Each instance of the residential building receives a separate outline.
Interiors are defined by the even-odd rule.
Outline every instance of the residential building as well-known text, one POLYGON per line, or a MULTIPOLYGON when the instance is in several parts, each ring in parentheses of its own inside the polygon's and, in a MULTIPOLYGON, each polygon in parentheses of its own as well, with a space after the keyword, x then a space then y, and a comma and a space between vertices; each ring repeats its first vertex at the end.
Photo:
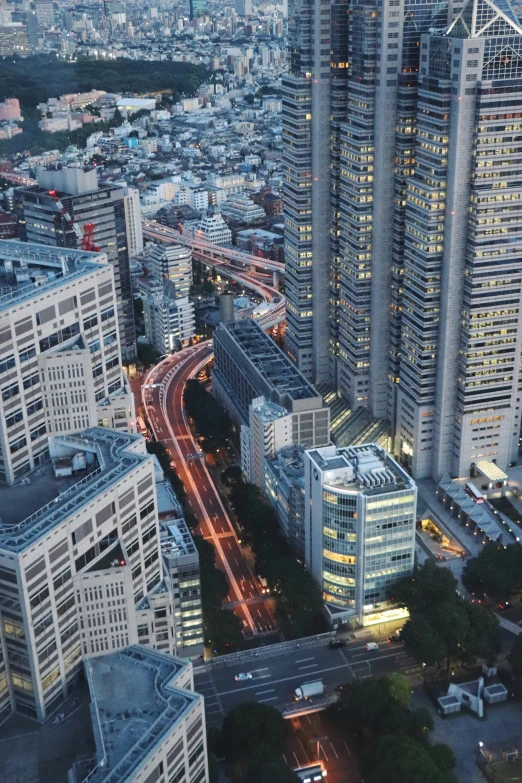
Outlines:
POLYGON ((159 279, 168 279, 172 284, 178 297, 185 297, 189 295, 190 287, 192 283, 192 256, 190 247, 186 247, 182 245, 170 244, 168 246, 160 245, 155 245, 149 257, 148 264, 149 270, 152 275, 159 279))
POLYGON ((179 296, 175 284, 167 278, 147 277, 138 279, 137 287, 143 301, 145 329, 145 334, 150 344, 161 354, 168 353, 178 350, 181 346, 186 346, 196 333, 194 303, 186 296, 179 296))
POLYGON ((0 428, 0 482, 12 483, 37 467, 48 458, 47 438, 49 434, 64 434, 98 424, 103 426, 135 432, 135 418, 133 396, 121 367, 119 330, 116 316, 114 272, 104 253, 97 254, 0 239, 0 428))
POLYGON ((19 100, 15 98, 5 98, 0 104, 0 121, 7 121, 9 122, 22 119, 20 108, 19 100))
POLYGON ((388 590, 395 581, 412 573, 414 565, 417 488, 413 480, 383 449, 373 444, 342 449, 333 446, 305 451, 304 459, 305 514, 304 519, 306 565, 321 587, 324 596, 326 616, 333 627, 342 622, 357 622, 362 625, 368 625, 405 616, 403 611, 388 603, 388 590))
POLYGON ((312 446, 322 446, 330 443, 329 424, 330 409, 323 403, 322 397, 300 373, 289 359, 255 321, 251 319, 219 324, 214 333, 214 353, 213 388, 216 394, 228 409, 233 419, 241 424, 249 425, 249 407, 252 401, 261 396, 287 410, 292 416, 292 442, 312 446))
POLYGON ((134 644, 120 651, 85 661, 84 666, 91 699, 91 715, 96 746, 95 758, 87 762, 77 762, 69 774, 70 783, 143 783, 148 780, 162 783, 183 779, 192 783, 209 783, 204 703, 203 697, 194 691, 192 664, 134 644))
POLYGON ((126 188, 110 184, 98 183, 96 169, 85 170, 77 167, 47 168, 37 167, 38 185, 17 189, 16 194, 19 214, 20 236, 28 241, 68 248, 77 248, 81 246, 81 242, 74 229, 73 220, 81 230, 87 222, 94 225, 94 241, 101 251, 106 252, 109 262, 113 265, 116 290, 116 306, 123 358, 133 358, 136 352, 133 304, 129 265, 129 247, 139 247, 139 239, 137 225, 129 243, 126 227, 132 223, 130 202, 125 199, 133 199, 126 188), (63 213, 57 205, 58 198, 68 214, 63 213))
POLYGON ((117 650, 139 641, 157 649, 173 653, 172 593, 163 575, 153 459, 147 455, 143 437, 95 427, 70 435, 51 435, 47 446, 50 459, 18 485, 0 487, 2 526, 0 533, 0 616, 2 620, 11 708, 42 722, 71 691, 81 675, 83 659, 117 650), (151 636, 142 635, 141 628, 152 628, 151 636))
POLYGON ((12 22, 10 23, 4 23, 0 25, 0 57, 4 57, 26 55, 30 55, 30 48, 28 39, 27 26, 19 22, 12 22))
POLYGON ((199 212, 206 211, 208 207, 209 197, 208 191, 203 187, 191 187, 187 189, 189 205, 195 210, 199 212))
POLYGON ((221 209, 223 216, 238 223, 244 223, 248 224, 259 220, 264 221, 266 217, 265 211, 262 207, 257 205, 245 194, 237 194, 228 199, 221 205, 221 209))
POLYGON ((263 397, 253 399, 249 407, 249 426, 241 425, 241 466, 245 480, 258 486, 263 492, 265 489, 265 462, 283 448, 293 443, 293 416, 284 407, 268 401, 263 397))
POLYGON ((129 259, 133 258, 141 254, 144 248, 143 240, 142 219, 139 192, 136 188, 125 187, 124 204, 126 231, 128 246, 128 253, 129 259))
POLYGON ((232 233, 223 219, 220 212, 215 212, 211 215, 207 214, 203 216, 197 228, 194 233, 194 239, 203 240, 211 243, 220 245, 232 243, 232 233))

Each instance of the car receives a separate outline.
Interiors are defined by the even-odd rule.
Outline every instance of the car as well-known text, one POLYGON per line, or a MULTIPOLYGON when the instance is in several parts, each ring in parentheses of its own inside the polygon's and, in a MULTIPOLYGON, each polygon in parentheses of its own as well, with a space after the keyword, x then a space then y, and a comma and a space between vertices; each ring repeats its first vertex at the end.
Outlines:
POLYGON ((369 651, 375 651, 379 649, 379 645, 377 643, 373 642, 370 642, 366 644, 366 650, 369 651))
POLYGON ((498 603, 498 609, 500 610, 504 610, 508 609, 511 605, 512 604, 508 601, 502 601, 498 603))
POLYGON ((235 675, 235 681, 244 681, 252 679, 253 676, 251 672, 246 672, 242 673, 239 673, 235 675))
POLYGON ((337 649, 342 648, 346 646, 346 641, 339 639, 331 639, 329 643, 329 648, 332 649, 337 649))
POLYGON ((490 486, 486 483, 481 485, 481 490, 487 490, 489 487, 490 486))

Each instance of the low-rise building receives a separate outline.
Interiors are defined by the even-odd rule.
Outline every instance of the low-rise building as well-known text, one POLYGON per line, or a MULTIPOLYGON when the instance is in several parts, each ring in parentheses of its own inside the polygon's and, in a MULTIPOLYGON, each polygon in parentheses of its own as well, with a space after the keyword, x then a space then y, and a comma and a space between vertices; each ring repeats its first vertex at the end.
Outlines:
POLYGON ((197 228, 194 233, 194 238, 197 239, 220 245, 227 244, 231 244, 232 240, 232 233, 218 211, 211 215, 205 214, 199 223, 197 228))
POLYGON ((245 194, 238 194, 224 201, 221 207, 223 216, 237 223, 248 224, 258 221, 263 221, 266 217, 265 211, 262 207, 257 205, 245 194))

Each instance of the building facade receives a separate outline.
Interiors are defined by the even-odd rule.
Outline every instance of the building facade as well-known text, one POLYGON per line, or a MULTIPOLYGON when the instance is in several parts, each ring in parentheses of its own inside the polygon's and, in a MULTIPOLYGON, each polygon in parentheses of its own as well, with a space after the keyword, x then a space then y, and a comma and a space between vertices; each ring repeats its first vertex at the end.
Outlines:
POLYGON ((305 559, 307 567, 321 586, 324 595, 326 616, 332 625, 354 621, 364 625, 404 616, 404 611, 388 606, 388 590, 396 580, 412 573, 414 565, 417 488, 413 480, 385 451, 373 444, 339 449, 334 446, 306 451, 304 457, 305 503, 304 507, 305 559))
POLYGON ((127 189, 117 185, 98 184, 96 169, 85 171, 74 166, 56 169, 37 169, 38 185, 16 190, 16 198, 20 227, 20 238, 31 242, 76 249, 81 247, 81 241, 75 232, 72 222, 60 210, 56 202, 57 197, 70 216, 81 230, 87 222, 94 224, 94 243, 105 253, 114 269, 116 292, 116 310, 118 319, 123 358, 133 358, 136 354, 134 316, 129 263, 129 246, 139 248, 138 228, 128 239, 127 228, 136 217, 131 206, 134 196, 128 194, 127 189))
POLYGON ((307 445, 327 445, 330 441, 330 412, 323 402, 321 396, 273 341, 252 319, 219 324, 214 333, 214 352, 213 389, 232 416, 239 424, 249 425, 249 407, 252 401, 261 396, 287 410, 292 416, 292 442, 307 445))
POLYGON ((98 424, 103 426, 135 432, 135 419, 133 396, 121 367, 119 330, 116 314, 116 296, 113 270, 105 255, 74 250, 60 251, 44 245, 4 240, 0 240, 0 283, 4 292, 0 299, 0 482, 12 483, 31 471, 48 458, 47 437, 51 434, 62 434, 98 424))
POLYGON ((245 480, 258 486, 265 492, 265 461, 274 456, 281 449, 293 443, 293 417, 286 409, 276 404, 268 402, 263 396, 253 400, 249 407, 249 426, 241 426, 241 466, 245 480))

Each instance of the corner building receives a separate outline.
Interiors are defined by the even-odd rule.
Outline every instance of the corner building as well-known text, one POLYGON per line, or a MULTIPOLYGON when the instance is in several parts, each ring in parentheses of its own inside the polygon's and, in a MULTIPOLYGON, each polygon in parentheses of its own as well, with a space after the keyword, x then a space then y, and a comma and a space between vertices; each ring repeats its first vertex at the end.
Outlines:
POLYGON ((323 591, 327 619, 334 628, 340 622, 356 622, 362 626, 404 617, 404 611, 387 605, 388 590, 399 578, 410 575, 414 567, 417 488, 413 480, 384 450, 373 444, 342 449, 332 446, 304 451, 305 510, 304 515, 305 547, 305 563, 323 591))

